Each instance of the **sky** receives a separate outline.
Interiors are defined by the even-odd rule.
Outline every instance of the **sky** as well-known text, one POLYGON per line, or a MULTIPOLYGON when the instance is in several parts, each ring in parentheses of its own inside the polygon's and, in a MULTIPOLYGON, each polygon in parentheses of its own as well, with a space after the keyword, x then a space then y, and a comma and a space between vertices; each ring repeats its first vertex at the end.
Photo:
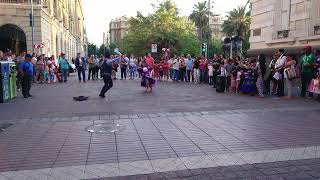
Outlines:
MULTIPOLYGON (((147 15, 153 12, 153 8, 151 5, 152 3, 157 4, 163 0, 82 0, 83 7, 85 19, 85 24, 89 41, 89 42, 100 46, 103 42, 103 32, 106 32, 108 29, 108 25, 111 20, 121 16, 125 15, 129 17, 135 16, 137 11, 141 12, 143 15, 147 15)), ((229 11, 238 6, 245 4, 248 0, 212 0, 213 11, 214 13, 224 15, 229 11)), ((176 3, 179 10, 180 14, 184 16, 188 16, 192 12, 194 4, 195 4, 204 0, 171 0, 176 3)))

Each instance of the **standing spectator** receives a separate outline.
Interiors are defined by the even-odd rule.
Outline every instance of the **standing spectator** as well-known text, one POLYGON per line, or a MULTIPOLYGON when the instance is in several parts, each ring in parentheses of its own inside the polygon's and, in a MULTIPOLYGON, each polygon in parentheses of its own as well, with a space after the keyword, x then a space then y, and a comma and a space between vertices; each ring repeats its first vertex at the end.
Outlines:
POLYGON ((30 93, 31 85, 34 73, 33 72, 33 63, 31 62, 32 58, 32 55, 28 54, 27 54, 25 58, 25 61, 22 62, 19 67, 19 72, 21 79, 22 93, 24 97, 25 98, 32 97, 32 95, 30 93))
POLYGON ((148 66, 152 68, 154 65, 154 60, 152 56, 151 57, 151 53, 148 53, 148 55, 145 59, 148 66))
POLYGON ((180 64, 179 57, 178 57, 174 59, 173 62, 173 71, 174 69, 173 76, 173 81, 174 81, 178 82, 179 78, 179 72, 180 64))
POLYGON ((187 78, 187 82, 191 82, 192 71, 193 63, 194 63, 193 59, 192 59, 190 54, 188 54, 186 61, 186 68, 187 78))
POLYGON ((121 75, 121 80, 125 79, 126 81, 127 73, 128 63, 129 59, 128 59, 126 54, 125 53, 121 59, 120 63, 121 75))
POLYGON ((77 70, 79 82, 81 82, 83 79, 83 82, 87 82, 86 81, 85 75, 86 63, 84 58, 81 58, 80 53, 77 53, 77 56, 75 60, 75 65, 77 70), (82 79, 81 77, 82 74, 82 79))
POLYGON ((88 79, 89 81, 91 76, 93 81, 95 77, 94 69, 95 67, 95 62, 94 55, 91 55, 88 61, 89 68, 88 66, 89 70, 88 68, 88 79))
MULTIPOLYGON (((301 93, 301 97, 305 97, 306 92, 309 85, 314 76, 314 70, 313 66, 316 60, 316 59, 315 55, 310 52, 312 52, 312 48, 311 46, 308 46, 304 47, 304 54, 300 62, 300 65, 302 69, 301 72, 301 80, 302 86, 301 93)), ((309 98, 311 98, 313 97, 313 93, 311 92, 309 92, 309 98)))
POLYGON ((44 59, 44 55, 40 55, 37 60, 36 65, 36 81, 39 83, 44 83, 44 73, 46 64, 45 63, 44 59))
POLYGON ((165 58, 163 58, 159 61, 158 65, 159 73, 159 80, 162 81, 163 81, 164 71, 163 64, 164 66, 163 59, 165 58))
POLYGON ((185 63, 186 59, 185 61, 183 54, 180 59, 179 73, 180 81, 183 82, 184 82, 185 79, 187 82, 186 77, 186 65, 185 63))
POLYGON ((135 77, 135 74, 137 66, 137 60, 134 56, 134 54, 131 54, 129 61, 129 76, 132 81, 135 77))
POLYGON ((287 90, 287 96, 283 97, 286 99, 291 99, 292 97, 293 79, 289 79, 289 78, 286 72, 290 70, 291 69, 295 69, 296 62, 289 56, 288 56, 284 65, 284 77, 287 90))
POLYGON ((316 70, 316 74, 319 75, 320 75, 320 49, 318 49, 315 51, 316 59, 315 66, 316 70))
POLYGON ((226 83, 226 91, 229 92, 229 90, 231 83, 231 77, 232 73, 236 68, 233 64, 233 60, 231 59, 227 59, 225 62, 226 78, 227 76, 226 83))
MULTIPOLYGON (((119 64, 116 60, 115 62, 112 62, 112 77, 115 81, 117 79, 116 75, 118 71, 119 64)), ((113 56, 111 56, 111 59, 113 59, 113 56)))
POLYGON ((266 71, 266 63, 265 56, 264 54, 260 54, 258 58, 258 63, 256 65, 255 69, 257 78, 256 85, 259 97, 262 98, 264 98, 263 90, 265 89, 263 88, 264 82, 264 78, 266 71))
POLYGON ((172 58, 170 57, 168 61, 169 67, 169 75, 171 80, 174 80, 174 73, 173 64, 174 58, 172 58))
POLYGON ((94 71, 94 75, 95 79, 99 79, 99 72, 100 60, 97 55, 96 57, 95 55, 95 60, 94 71))
POLYGON ((200 61, 201 60, 197 59, 194 61, 193 68, 193 77, 194 77, 193 81, 196 83, 200 83, 200 68, 199 70, 200 66, 200 61))
POLYGON ((164 58, 163 69, 164 77, 166 78, 164 78, 167 82, 169 79, 169 63, 167 58, 168 58, 167 56, 166 58, 164 58))
POLYGON ((67 59, 66 58, 64 53, 61 53, 58 63, 59 63, 59 67, 61 71, 61 75, 62 79, 63 82, 67 82, 67 78, 69 70, 69 64, 67 59))
MULTIPOLYGON (((213 64, 213 68, 214 72, 213 77, 214 75, 213 80, 213 87, 216 88, 216 82, 218 81, 216 81, 218 74, 219 76, 218 72, 220 68, 220 62, 218 58, 215 58, 213 64)), ((218 57, 217 54, 216 57, 218 57)))
POLYGON ((205 83, 205 78, 206 80, 205 76, 205 73, 207 68, 207 64, 206 60, 204 56, 202 56, 200 62, 200 68, 199 66, 200 72, 200 83, 205 83))
POLYGON ((275 64, 278 58, 276 55, 273 55, 273 59, 271 61, 269 65, 269 69, 270 69, 269 73, 267 77, 267 80, 265 81, 265 85, 268 95, 269 93, 272 94, 276 94, 277 86, 277 82, 274 78, 275 70, 275 64), (273 87, 271 91, 270 85, 272 81, 273 85, 273 87))
POLYGON ((275 76, 278 77, 277 81, 278 89, 277 94, 279 97, 283 97, 284 95, 284 66, 286 59, 285 53, 284 49, 279 49, 276 53, 278 58, 275 64, 275 76))
POLYGON ((209 85, 213 85, 213 77, 214 73, 213 62, 210 62, 208 65, 208 71, 209 81, 209 85))

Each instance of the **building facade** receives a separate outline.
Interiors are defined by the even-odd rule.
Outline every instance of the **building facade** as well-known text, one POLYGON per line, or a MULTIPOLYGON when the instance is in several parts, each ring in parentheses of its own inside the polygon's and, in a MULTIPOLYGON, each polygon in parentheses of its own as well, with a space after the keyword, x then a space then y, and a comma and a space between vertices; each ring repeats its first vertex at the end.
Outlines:
POLYGON ((252 9, 251 13, 252 17, 251 27, 250 48, 249 54, 257 54, 262 52, 269 53, 273 52, 277 49, 282 48, 286 49, 290 53, 299 53, 301 48, 306 45, 309 45, 315 47, 319 47, 320 43, 320 0, 251 0, 252 9))
POLYGON ((84 24, 84 17, 82 7, 81 0, 0 0, 0 46, 0 50, 9 49, 16 53, 19 53, 25 51, 29 53, 34 52, 48 56, 54 55, 57 56, 63 51, 69 59, 76 56, 77 51, 85 55, 86 42, 86 38, 84 24), (43 48, 39 49, 34 49, 32 44, 43 44, 43 48), (32 26, 32 8, 33 10, 33 29, 32 26))
POLYGON ((220 16, 216 16, 216 15, 214 16, 210 16, 210 23, 209 21, 211 32, 212 30, 212 37, 217 37, 215 38, 221 39, 223 36, 222 30, 223 18, 220 16))
POLYGON ((112 20, 111 21, 109 24, 110 44, 111 43, 116 43, 123 39, 124 36, 128 33, 129 25, 128 18, 125 16, 123 16, 112 20))

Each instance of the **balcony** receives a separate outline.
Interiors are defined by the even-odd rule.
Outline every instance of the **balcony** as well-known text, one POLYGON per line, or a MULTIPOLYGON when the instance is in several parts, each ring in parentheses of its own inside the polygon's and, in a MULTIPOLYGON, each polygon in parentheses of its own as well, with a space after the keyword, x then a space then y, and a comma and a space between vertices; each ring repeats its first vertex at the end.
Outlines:
MULTIPOLYGON (((0 3, 15 4, 31 4, 31 0, 0 0, 0 3)), ((33 0, 33 4, 42 4, 42 1, 44 0, 33 0)))

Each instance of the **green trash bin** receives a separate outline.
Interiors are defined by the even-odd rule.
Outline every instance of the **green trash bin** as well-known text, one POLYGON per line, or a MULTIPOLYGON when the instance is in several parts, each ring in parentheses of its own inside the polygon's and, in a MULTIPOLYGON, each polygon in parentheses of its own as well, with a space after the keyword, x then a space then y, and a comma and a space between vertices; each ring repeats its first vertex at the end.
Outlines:
POLYGON ((9 81, 10 83, 9 76, 9 63, 7 62, 0 62, 0 103, 2 103, 6 102, 10 100, 10 86, 9 81))
POLYGON ((15 99, 17 96, 17 85, 16 87, 17 79, 17 75, 16 64, 14 62, 10 62, 9 65, 9 71, 10 75, 9 73, 10 83, 10 99, 15 99))

